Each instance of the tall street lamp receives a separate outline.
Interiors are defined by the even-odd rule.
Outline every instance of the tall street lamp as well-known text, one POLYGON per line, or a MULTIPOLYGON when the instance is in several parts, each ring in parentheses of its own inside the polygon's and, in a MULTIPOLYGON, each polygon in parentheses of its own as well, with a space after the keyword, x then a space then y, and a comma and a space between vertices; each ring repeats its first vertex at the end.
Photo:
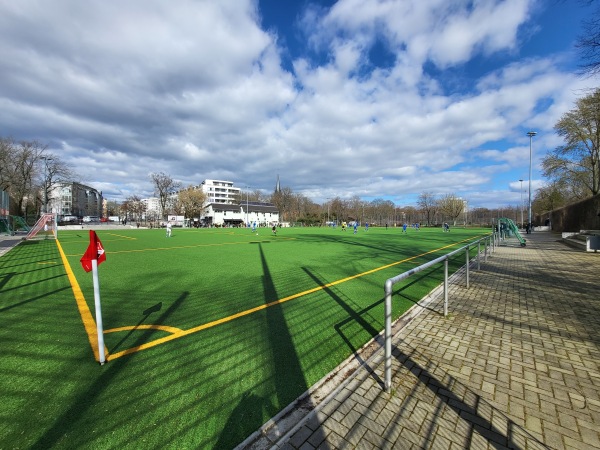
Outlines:
POLYGON ((523 227, 523 194, 522 187, 523 179, 520 179, 520 201, 521 220, 521 227, 523 227))
POLYGON ((531 231, 532 227, 532 212, 531 193, 532 171, 532 139, 537 133, 534 131, 530 131, 526 134, 529 136, 530 140, 529 164, 529 189, 528 198, 529 196, 528 203, 528 223, 531 231))

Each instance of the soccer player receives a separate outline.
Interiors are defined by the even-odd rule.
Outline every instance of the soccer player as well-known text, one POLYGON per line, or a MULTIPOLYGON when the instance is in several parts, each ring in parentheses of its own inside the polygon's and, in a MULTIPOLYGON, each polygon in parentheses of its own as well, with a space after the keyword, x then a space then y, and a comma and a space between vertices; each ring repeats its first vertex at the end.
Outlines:
POLYGON ((166 237, 171 237, 172 235, 172 225, 170 221, 168 221, 166 227, 166 237))
POLYGON ((404 223, 402 229, 403 227, 402 233, 407 233, 407 225, 408 224, 404 223))

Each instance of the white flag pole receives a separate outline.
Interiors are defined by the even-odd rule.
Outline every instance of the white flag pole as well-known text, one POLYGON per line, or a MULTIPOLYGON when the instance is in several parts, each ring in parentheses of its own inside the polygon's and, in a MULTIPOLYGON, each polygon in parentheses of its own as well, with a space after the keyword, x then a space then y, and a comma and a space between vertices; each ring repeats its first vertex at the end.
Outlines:
POLYGON ((102 366, 105 362, 105 358, 103 332, 103 328, 101 308, 100 295, 99 283, 98 270, 98 263, 97 259, 92 259, 92 265, 93 281, 94 293, 95 307, 96 319, 98 342, 99 361, 102 366))

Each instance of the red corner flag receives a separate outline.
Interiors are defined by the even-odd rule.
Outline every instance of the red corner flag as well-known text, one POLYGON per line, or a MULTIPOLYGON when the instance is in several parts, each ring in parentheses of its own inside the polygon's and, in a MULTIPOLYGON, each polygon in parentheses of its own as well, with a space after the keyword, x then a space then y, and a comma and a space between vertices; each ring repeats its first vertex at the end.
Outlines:
POLYGON ((98 238, 94 230, 89 230, 90 238, 90 243, 85 253, 81 259, 81 263, 83 268, 86 272, 90 272, 92 269, 92 260, 97 260, 98 265, 102 262, 106 260, 105 252, 101 242, 98 238))

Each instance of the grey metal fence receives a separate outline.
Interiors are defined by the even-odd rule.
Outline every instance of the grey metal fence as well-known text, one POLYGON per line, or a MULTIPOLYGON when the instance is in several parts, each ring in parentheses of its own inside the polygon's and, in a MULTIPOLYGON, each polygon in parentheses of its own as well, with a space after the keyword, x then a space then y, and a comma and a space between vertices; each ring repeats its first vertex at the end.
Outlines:
POLYGON ((392 294, 394 285, 421 271, 438 264, 444 263, 444 280, 443 284, 444 298, 444 316, 448 315, 448 265, 449 259, 463 252, 465 253, 465 276, 467 290, 469 287, 469 273, 471 261, 470 254, 470 249, 477 245, 476 264, 478 271, 480 268, 480 259, 482 255, 481 246, 483 241, 484 247, 483 256, 485 261, 487 261, 488 251, 493 252, 498 244, 498 237, 497 233, 493 233, 472 242, 460 248, 449 253, 389 279, 385 283, 385 388, 386 392, 391 389, 391 372, 392 352, 391 348, 392 330, 392 294))

